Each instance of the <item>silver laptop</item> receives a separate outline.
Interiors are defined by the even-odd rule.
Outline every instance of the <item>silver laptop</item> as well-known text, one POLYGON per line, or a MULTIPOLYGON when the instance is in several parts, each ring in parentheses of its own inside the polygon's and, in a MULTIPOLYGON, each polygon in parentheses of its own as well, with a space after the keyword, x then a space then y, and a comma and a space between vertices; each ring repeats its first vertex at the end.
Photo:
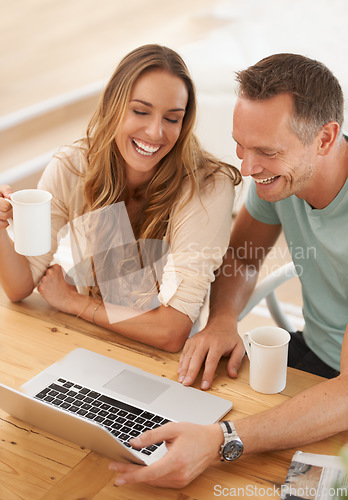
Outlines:
POLYGON ((82 348, 77 348, 27 382, 17 391, 0 383, 0 407, 10 415, 37 427, 118 461, 129 461, 148 466, 166 453, 165 443, 156 443, 139 451, 130 447, 128 441, 148 429, 155 428, 170 421, 184 421, 202 424, 210 424, 216 422, 232 408, 232 402, 213 395, 146 372, 124 363, 82 348))

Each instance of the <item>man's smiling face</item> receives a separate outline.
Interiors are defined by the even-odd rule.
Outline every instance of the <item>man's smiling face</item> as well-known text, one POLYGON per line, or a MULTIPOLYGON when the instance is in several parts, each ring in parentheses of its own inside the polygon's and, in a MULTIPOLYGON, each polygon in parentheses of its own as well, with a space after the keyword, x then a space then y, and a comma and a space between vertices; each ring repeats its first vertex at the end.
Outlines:
POLYGON ((303 144, 291 128, 291 120, 293 109, 292 95, 282 94, 266 100, 251 100, 245 97, 240 97, 237 101, 234 112, 233 129, 233 137, 237 144, 236 151, 238 157, 242 160, 241 171, 243 176, 251 175, 255 181, 258 196, 266 201, 275 202, 294 194, 301 198, 305 198, 308 191, 312 189, 312 179, 315 168, 315 162, 317 155, 317 146, 315 141, 308 146, 303 144))

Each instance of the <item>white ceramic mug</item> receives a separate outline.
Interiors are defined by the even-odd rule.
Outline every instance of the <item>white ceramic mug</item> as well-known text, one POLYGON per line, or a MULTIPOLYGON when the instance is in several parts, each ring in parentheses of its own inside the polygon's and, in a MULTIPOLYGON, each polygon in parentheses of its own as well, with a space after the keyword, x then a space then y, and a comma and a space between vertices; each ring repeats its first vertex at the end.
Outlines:
POLYGON ((46 191, 37 189, 26 189, 15 192, 11 196, 9 201, 13 208, 13 219, 8 220, 14 236, 15 251, 19 254, 27 256, 35 256, 42 255, 50 251, 51 247, 51 204, 52 194, 46 191))
POLYGON ((256 328, 243 336, 243 342, 250 361, 250 384, 251 388, 258 392, 266 394, 274 394, 282 391, 286 385, 288 350, 288 344, 290 340, 290 334, 285 330, 281 328, 270 326, 256 328))

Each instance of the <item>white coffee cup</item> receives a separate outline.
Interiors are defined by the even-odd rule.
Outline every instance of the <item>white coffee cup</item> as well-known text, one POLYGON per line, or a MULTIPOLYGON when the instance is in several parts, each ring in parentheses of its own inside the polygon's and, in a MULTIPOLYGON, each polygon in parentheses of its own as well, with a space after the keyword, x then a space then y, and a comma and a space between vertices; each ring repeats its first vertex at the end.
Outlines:
POLYGON ((281 328, 270 326, 256 328, 243 336, 243 341, 250 363, 250 378, 249 382, 252 389, 265 394, 274 394, 282 391, 286 385, 288 350, 288 344, 290 340, 290 334, 285 330, 281 328))
POLYGON ((15 251, 19 254, 27 256, 35 256, 42 255, 50 251, 51 247, 51 204, 52 194, 46 191, 37 189, 26 189, 15 192, 11 196, 9 201, 13 208, 13 219, 8 220, 14 236, 15 251))

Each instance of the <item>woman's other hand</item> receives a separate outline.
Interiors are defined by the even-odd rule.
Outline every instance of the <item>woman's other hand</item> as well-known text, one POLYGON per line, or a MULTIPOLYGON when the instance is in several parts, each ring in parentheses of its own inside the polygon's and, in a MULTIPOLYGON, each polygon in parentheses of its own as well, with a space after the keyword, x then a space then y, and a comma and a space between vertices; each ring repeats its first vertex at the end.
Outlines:
POLYGON ((51 306, 63 312, 68 313, 72 313, 72 304, 75 298, 79 295, 75 286, 68 284, 65 280, 62 267, 56 264, 47 269, 45 274, 42 278, 37 290, 51 306))

